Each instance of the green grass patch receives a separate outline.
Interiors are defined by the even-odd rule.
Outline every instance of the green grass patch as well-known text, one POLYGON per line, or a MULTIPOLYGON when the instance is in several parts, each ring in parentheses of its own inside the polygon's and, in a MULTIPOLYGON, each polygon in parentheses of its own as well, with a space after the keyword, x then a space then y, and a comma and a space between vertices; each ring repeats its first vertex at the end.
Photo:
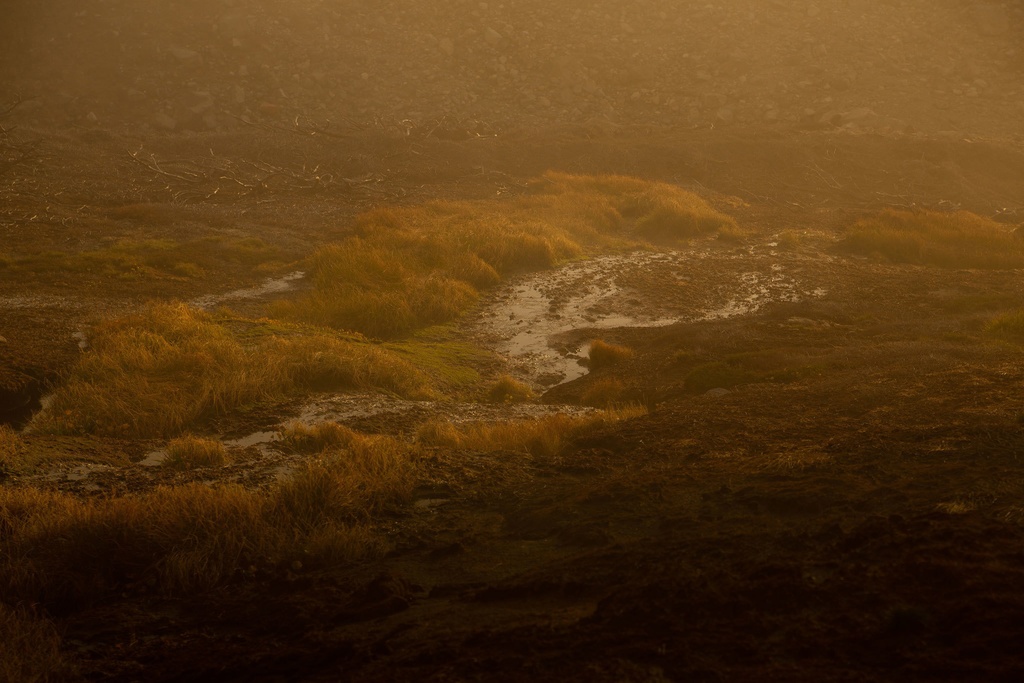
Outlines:
POLYGON ((495 360, 494 354, 470 343, 458 340, 456 328, 449 326, 435 326, 415 333, 407 340, 382 343, 381 347, 391 352, 426 374, 439 389, 448 394, 461 395, 477 389, 482 381, 481 369, 494 364, 495 360))
POLYGON ((888 261, 953 268, 1006 269, 1024 267, 1024 241, 1004 225, 968 212, 942 213, 923 210, 911 211, 888 209, 877 215, 854 223, 839 247, 848 252, 888 261))

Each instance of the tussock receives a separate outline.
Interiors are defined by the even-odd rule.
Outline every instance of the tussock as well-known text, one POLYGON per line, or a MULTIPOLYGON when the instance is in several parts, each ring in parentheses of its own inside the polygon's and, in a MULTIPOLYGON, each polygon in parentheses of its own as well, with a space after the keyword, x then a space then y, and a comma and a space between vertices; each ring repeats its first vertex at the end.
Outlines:
POLYGON ((1024 242, 1005 226, 969 212, 942 213, 923 210, 910 211, 887 209, 876 216, 856 222, 840 245, 845 251, 895 262, 958 268, 1007 269, 1024 267, 1024 242))
POLYGON ((487 393, 487 400, 494 403, 514 403, 527 401, 531 400, 534 396, 532 389, 526 384, 515 379, 508 375, 503 375, 496 380, 487 393))
POLYGON ((223 466, 227 459, 225 447, 218 441, 189 435, 170 441, 167 447, 167 456, 163 462, 164 466, 172 469, 189 470, 198 468, 219 467, 223 466))
POLYGON ((630 348, 623 346, 611 344, 599 339, 591 341, 588 354, 589 362, 589 367, 593 370, 616 365, 632 357, 634 353, 630 348))
POLYGON ((512 274, 547 269, 569 259, 603 251, 639 248, 651 241, 666 242, 719 232, 738 235, 734 220, 714 210, 700 198, 675 186, 616 176, 576 176, 550 172, 534 184, 534 192, 511 201, 429 202, 421 206, 372 210, 356 219, 356 237, 320 248, 308 261, 316 289, 301 298, 276 303, 271 313, 284 318, 358 332, 379 338, 397 338, 420 328, 453 320, 476 302, 478 293, 512 274))
POLYGON ((344 448, 332 447, 310 461, 292 479, 268 491, 252 491, 236 485, 208 486, 197 484, 159 488, 149 493, 102 499, 80 499, 66 493, 30 488, 0 488, 0 601, 40 603, 52 609, 73 609, 137 583, 169 593, 208 588, 254 565, 276 565, 296 559, 317 563, 349 561, 380 552, 385 544, 366 524, 367 517, 409 500, 415 481, 415 461, 413 448, 390 438, 354 434, 344 448))
POLYGON ((621 402, 626 387, 620 380, 613 378, 602 378, 592 382, 583 392, 580 400, 583 405, 599 408, 606 408, 621 402))
POLYGON ((357 339, 347 340, 316 331, 292 330, 295 336, 271 335, 245 341, 236 338, 210 314, 179 304, 153 304, 137 315, 106 322, 95 329, 89 349, 66 383, 55 392, 51 404, 33 421, 32 430, 54 433, 90 433, 109 436, 172 437, 247 404, 284 397, 300 390, 335 388, 378 388, 412 398, 430 397, 429 381, 422 373, 393 353, 357 339))
POLYGON ((312 426, 301 422, 293 422, 285 427, 281 433, 281 441, 282 445, 295 451, 303 453, 312 453, 319 452, 332 447, 345 447, 353 443, 359 436, 357 432, 336 422, 322 422, 312 426))
POLYGON ((431 421, 421 426, 417 432, 416 439, 418 443, 430 447, 484 451, 507 450, 528 453, 536 457, 549 457, 557 455, 572 439, 583 433, 622 420, 646 414, 646 410, 640 406, 625 406, 578 416, 569 416, 561 413, 533 420, 522 420, 493 424, 474 423, 457 426, 445 421, 431 421))

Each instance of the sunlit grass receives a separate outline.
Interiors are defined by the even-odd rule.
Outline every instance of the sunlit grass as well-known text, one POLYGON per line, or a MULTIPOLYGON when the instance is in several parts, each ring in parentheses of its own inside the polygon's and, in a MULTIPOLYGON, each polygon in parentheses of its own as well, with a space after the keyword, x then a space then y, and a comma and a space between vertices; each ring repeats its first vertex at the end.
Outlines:
POLYGON ((282 429, 280 439, 283 446, 292 450, 303 453, 316 453, 332 447, 345 447, 354 442, 359 436, 357 432, 336 422, 328 421, 311 425, 301 422, 292 422, 282 429))
POLYGON ((241 340, 211 315, 181 304, 153 304, 137 315, 105 322, 94 331, 88 351, 42 413, 33 421, 32 430, 56 433, 89 433, 112 436, 169 437, 199 426, 217 416, 262 401, 280 399, 300 390, 336 388, 378 388, 408 397, 430 397, 429 379, 407 362, 392 353, 357 338, 346 339, 311 330, 293 330, 291 335, 272 334, 241 340))
POLYGON ((572 417, 561 413, 532 420, 518 420, 499 423, 471 423, 458 426, 444 420, 437 420, 426 423, 419 428, 416 437, 418 443, 428 447, 485 451, 504 450, 525 452, 538 457, 553 456, 562 451, 572 439, 586 432, 606 426, 622 420, 646 414, 646 409, 640 406, 626 406, 572 417))
POLYGON ((187 470, 199 468, 220 467, 224 465, 227 459, 226 449, 221 442, 188 435, 170 441, 166 449, 167 455, 163 462, 164 466, 172 469, 187 470))
POLYGON ((625 390, 625 386, 622 381, 614 378, 602 378, 592 381, 583 392, 580 399, 582 405, 600 408, 606 408, 621 403, 625 390))
POLYGON ((379 553, 387 545, 367 525, 369 517, 409 501, 416 478, 415 448, 392 438, 352 433, 344 446, 333 442, 317 457, 306 462, 294 477, 267 491, 251 490, 234 485, 207 486, 198 484, 158 488, 150 493, 84 500, 67 493, 31 488, 0 488, 0 601, 39 603, 53 609, 72 609, 134 584, 169 594, 210 587, 251 566, 275 566, 296 560, 317 564, 353 560, 379 553))
POLYGON ((516 403, 531 400, 534 396, 532 389, 526 384, 515 379, 508 375, 503 375, 492 384, 487 393, 487 400, 496 403, 516 403))
POLYGON ((965 211, 944 213, 922 210, 911 211, 888 209, 875 216, 858 221, 850 230, 840 245, 846 251, 896 262, 956 268, 975 268, 996 269, 1024 267, 1024 241, 1002 224, 965 211))
POLYGON ((627 347, 619 345, 611 344, 599 339, 596 339, 591 342, 588 353, 589 367, 594 370, 619 364, 634 356, 633 350, 627 347))
POLYGON ((324 246, 307 261, 315 289, 304 296, 277 303, 270 311, 275 316, 362 333, 379 338, 399 338, 417 329, 453 320, 475 303, 479 292, 514 274, 547 269, 583 255, 640 248, 652 242, 671 242, 721 231, 730 236, 738 234, 734 220, 715 210, 697 196, 672 185, 616 176, 577 176, 549 172, 534 184, 533 192, 513 200, 464 202, 436 201, 413 207, 375 209, 357 218, 356 235, 340 243, 324 246))
POLYGON ((281 485, 276 497, 276 505, 301 528, 309 529, 328 521, 342 519, 353 521, 358 520, 410 499, 415 483, 415 469, 412 447, 391 437, 360 434, 353 432, 349 441, 343 445, 326 447, 317 458, 306 461, 293 478, 281 485))

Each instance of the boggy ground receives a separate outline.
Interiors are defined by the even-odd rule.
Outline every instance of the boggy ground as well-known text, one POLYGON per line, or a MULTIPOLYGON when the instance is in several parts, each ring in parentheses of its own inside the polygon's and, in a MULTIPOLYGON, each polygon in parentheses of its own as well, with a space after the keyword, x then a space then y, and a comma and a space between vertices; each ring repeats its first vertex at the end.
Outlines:
MULTIPOLYGON (((1022 293, 1017 270, 969 270, 894 264, 844 253, 835 244, 855 220, 894 203, 879 177, 900 177, 902 204, 940 208, 954 203, 1007 221, 1005 198, 1020 195, 1022 159, 1014 148, 978 143, 809 134, 776 138, 707 135, 670 141, 588 140, 585 147, 635 159, 655 176, 678 180, 701 192, 751 232, 737 241, 704 240, 699 247, 750 269, 743 256, 752 246, 771 253, 803 290, 821 295, 767 303, 752 313, 649 329, 601 330, 600 337, 635 349, 634 357, 548 391, 546 403, 578 403, 601 381, 617 399, 643 401, 650 414, 583 436, 553 459, 506 452, 461 452, 428 460, 410 505, 379 520, 392 548, 385 557, 344 566, 260 568, 200 594, 163 597, 133 584, 97 604, 56 615, 74 677, 89 680, 749 680, 1017 679, 1021 674, 1023 494, 1020 348, 985 331, 989 319, 1018 308, 1022 293), (711 156, 723 162, 699 175, 711 156)), ((482 154, 503 174, 447 184, 449 196, 479 196, 517 189, 541 165, 602 172, 617 162, 585 162, 574 142, 556 136, 541 151, 482 140, 434 151, 428 163, 482 154)), ((84 321, 97 314, 95 301, 139 301, 116 280, 100 278, 86 296, 61 294, 66 305, 7 308, 4 324, 35 317, 84 321)), ((114 440, 85 446, 63 437, 49 447, 117 463, 138 462, 152 445, 114 440)), ((693 260, 684 279, 702 296, 721 295, 721 259, 693 260)), ((21 345, 17 325, 3 335, 29 366, 33 349, 75 345, 56 327, 21 345)), ((659 312, 681 293, 653 277, 632 282, 637 300, 657 302, 659 312)), ((363 424, 369 431, 402 434, 415 427, 407 419, 363 424)), ((225 271, 215 275, 221 291, 259 280, 225 271)), ((35 285, 10 277, 5 291, 26 296, 35 285)), ((175 296, 178 281, 157 279, 156 296, 175 296)), ((270 243, 289 242, 275 225, 262 235, 270 243)), ((49 367, 60 370, 63 356, 45 353, 49 367)), ((419 185, 410 189, 418 197, 442 193, 419 185)), ((584 329, 574 334, 581 343, 597 335, 584 329)), ((312 245, 322 237, 298 233, 312 245)))
MULTIPOLYGON (((932 2, 736 3, 448 3, 436 14, 404 0, 382 3, 390 19, 338 5, 324 22, 319 3, 183 3, 172 18, 145 4, 114 1, 88 8, 55 0, 16 4, 2 28, 0 127, 0 420, 20 427, 79 361, 90 325, 157 300, 181 300, 248 287, 295 271, 317 246, 348 236, 357 213, 385 205, 521 196, 543 172, 618 173, 679 184, 738 220, 740 234, 688 245, 711 255, 670 276, 657 270, 620 278, 629 305, 655 318, 683 310, 675 326, 565 332, 558 344, 574 349, 596 337, 632 348, 634 356, 543 393, 550 406, 638 400, 649 414, 585 433, 555 455, 434 447, 418 466, 411 500, 371 520, 386 549, 369 560, 251 566, 202 592, 164 594, 130 577, 77 604, 20 605, 57 626, 67 679, 127 681, 456 680, 1020 680, 1024 672, 1022 393, 1021 347, 990 330, 990 321, 1021 307, 1020 270, 981 270, 892 263, 837 247, 856 221, 886 208, 965 209, 1012 227, 1024 221, 1019 8, 1015 3, 932 2), (723 319, 698 315, 731 300, 741 272, 771 277, 776 262, 806 295, 723 319)), ((239 447, 231 467, 179 473, 140 464, 163 440, 26 434, 26 444, 47 458, 34 472, 7 472, 3 487, 41 486, 94 500, 239 474, 258 454, 239 447)), ((448 412, 442 401, 350 421, 358 430, 407 438, 424 422, 448 412)), ((271 428, 302 412, 299 399, 226 418, 206 431, 236 436, 271 428)), ((500 360, 478 356, 482 377, 505 371, 500 360)), ((480 334, 473 312, 460 322, 466 339, 480 334)))

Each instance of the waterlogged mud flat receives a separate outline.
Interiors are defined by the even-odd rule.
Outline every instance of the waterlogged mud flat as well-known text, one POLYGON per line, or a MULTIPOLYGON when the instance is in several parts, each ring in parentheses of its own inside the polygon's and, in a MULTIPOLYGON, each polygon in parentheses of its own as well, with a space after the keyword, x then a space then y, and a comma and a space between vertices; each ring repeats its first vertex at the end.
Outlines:
POLYGON ((581 336, 599 337, 602 329, 663 327, 682 322, 722 319, 755 312, 772 302, 797 302, 826 295, 826 289, 807 280, 797 256, 777 250, 775 242, 734 248, 715 245, 668 252, 642 252, 600 257, 564 266, 557 270, 524 277, 500 288, 483 303, 479 320, 471 329, 476 338, 508 359, 513 368, 545 387, 566 382, 585 376, 588 341, 580 342, 581 336))

